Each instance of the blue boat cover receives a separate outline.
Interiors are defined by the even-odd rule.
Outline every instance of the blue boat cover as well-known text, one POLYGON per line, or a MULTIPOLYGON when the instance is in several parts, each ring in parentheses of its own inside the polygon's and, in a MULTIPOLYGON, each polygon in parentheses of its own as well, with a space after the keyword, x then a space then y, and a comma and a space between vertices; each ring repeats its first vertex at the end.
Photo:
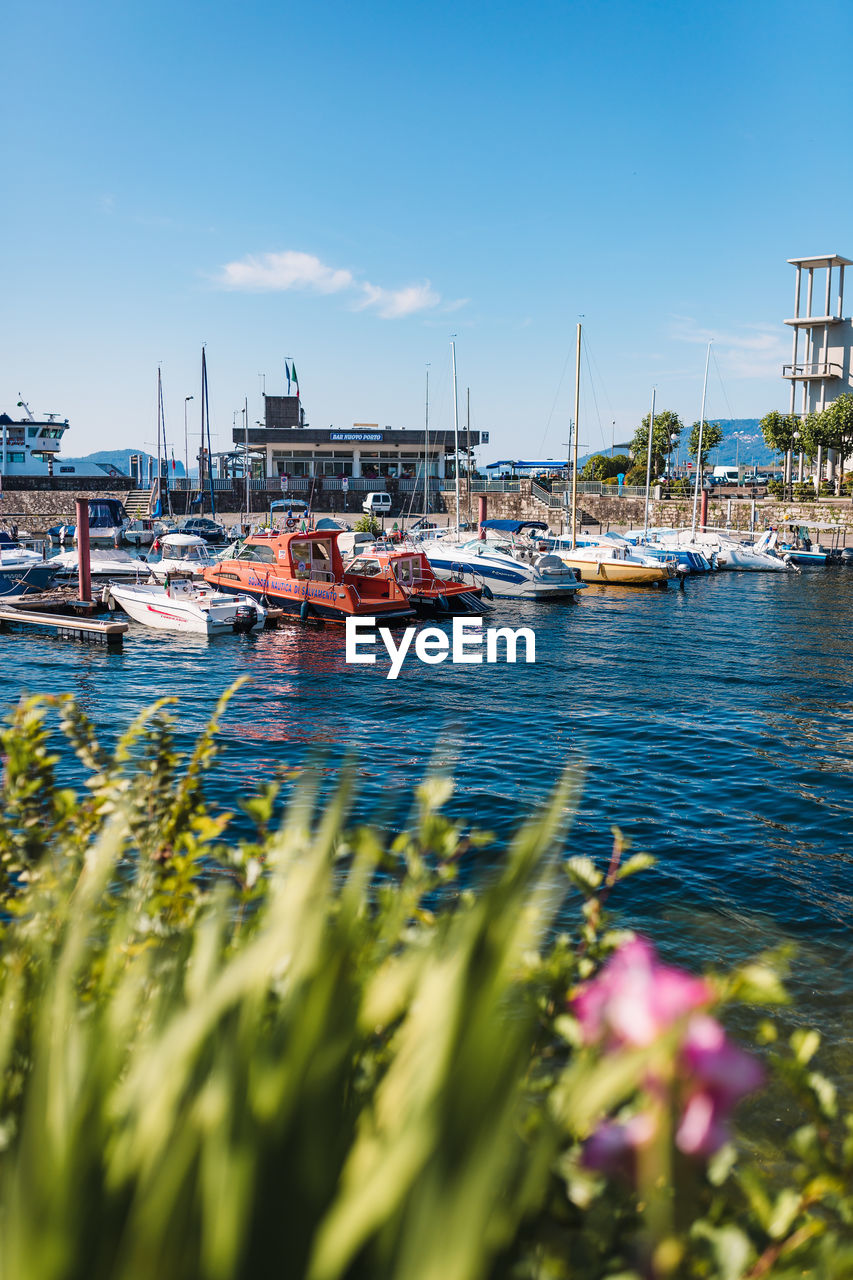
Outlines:
POLYGON ((519 521, 503 519, 486 519, 481 526, 485 529, 490 529, 503 532, 518 533, 523 529, 528 528, 538 530, 548 530, 548 525, 541 521, 519 521))

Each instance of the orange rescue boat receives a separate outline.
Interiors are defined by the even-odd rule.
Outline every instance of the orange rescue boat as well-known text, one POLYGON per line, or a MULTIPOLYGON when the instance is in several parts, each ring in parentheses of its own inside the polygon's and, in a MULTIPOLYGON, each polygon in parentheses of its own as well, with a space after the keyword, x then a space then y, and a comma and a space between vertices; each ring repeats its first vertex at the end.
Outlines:
POLYGON ((344 564, 337 543, 339 532, 327 530, 308 530, 299 532, 276 532, 255 534, 245 540, 234 558, 220 561, 205 568, 203 574, 206 581, 226 593, 251 596, 305 620, 311 618, 341 622, 348 617, 376 617, 379 622, 403 620, 413 617, 415 611, 406 593, 393 575, 379 576, 354 572, 352 566, 344 564))

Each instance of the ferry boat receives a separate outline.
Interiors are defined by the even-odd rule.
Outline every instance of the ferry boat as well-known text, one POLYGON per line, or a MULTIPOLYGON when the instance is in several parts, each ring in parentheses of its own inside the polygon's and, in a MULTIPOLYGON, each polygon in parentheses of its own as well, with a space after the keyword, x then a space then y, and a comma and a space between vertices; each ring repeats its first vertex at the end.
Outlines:
POLYGON ((412 546, 389 547, 378 543, 371 546, 358 548, 352 559, 346 561, 346 576, 350 574, 372 577, 393 578, 401 588, 419 617, 444 617, 454 615, 487 613, 489 606, 481 600, 483 589, 479 586, 470 586, 463 581, 451 579, 439 579, 424 552, 412 546))
POLYGON ((408 619, 415 615, 415 609, 408 596, 393 574, 362 573, 352 564, 344 564, 338 545, 338 532, 331 530, 256 533, 245 540, 233 558, 222 560, 203 569, 204 580, 224 592, 250 596, 264 604, 273 605, 306 621, 310 618, 342 622, 348 617, 375 617, 379 623, 408 619))

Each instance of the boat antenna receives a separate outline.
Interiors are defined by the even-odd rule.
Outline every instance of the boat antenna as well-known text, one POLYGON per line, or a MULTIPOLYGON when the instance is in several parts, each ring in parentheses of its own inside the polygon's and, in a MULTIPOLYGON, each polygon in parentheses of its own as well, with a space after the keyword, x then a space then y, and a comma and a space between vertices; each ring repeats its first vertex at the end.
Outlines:
POLYGON ((453 390, 454 430, 454 441, 455 461, 454 465, 455 475, 456 523, 456 536, 458 540, 460 529, 460 488, 459 465, 459 434, 458 411, 457 380, 456 364, 455 335, 452 337, 451 344, 453 390))
POLYGON ((692 528, 691 541, 695 541, 697 521, 697 507, 700 481, 702 476, 702 449, 704 429, 706 396, 709 364, 711 352, 712 341, 709 341, 707 350, 703 384, 698 443, 692 519, 692 528))
POLYGON ((581 354, 582 327, 579 320, 577 326, 574 417, 573 461, 571 498, 571 549, 576 548, 577 492, 577 475, 578 453, 581 354))
POLYGON ((655 414, 655 406, 656 388, 653 388, 651 409, 649 425, 647 459, 647 470, 644 515, 644 540, 648 537, 649 515, 650 485, 653 447, 653 434, 655 414))

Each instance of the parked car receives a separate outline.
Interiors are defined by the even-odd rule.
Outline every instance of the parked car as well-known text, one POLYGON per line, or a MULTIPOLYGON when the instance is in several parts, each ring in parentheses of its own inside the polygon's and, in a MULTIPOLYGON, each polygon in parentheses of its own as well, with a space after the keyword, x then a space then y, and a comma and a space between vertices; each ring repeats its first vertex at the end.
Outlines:
POLYGON ((191 517, 181 522, 179 529, 180 533, 201 537, 206 543, 224 543, 228 541, 228 534, 224 526, 209 518, 203 517, 191 517))
POLYGON ((391 504, 391 495, 387 492, 368 492, 365 497, 362 504, 362 510, 368 515, 387 514, 390 512, 391 504))

